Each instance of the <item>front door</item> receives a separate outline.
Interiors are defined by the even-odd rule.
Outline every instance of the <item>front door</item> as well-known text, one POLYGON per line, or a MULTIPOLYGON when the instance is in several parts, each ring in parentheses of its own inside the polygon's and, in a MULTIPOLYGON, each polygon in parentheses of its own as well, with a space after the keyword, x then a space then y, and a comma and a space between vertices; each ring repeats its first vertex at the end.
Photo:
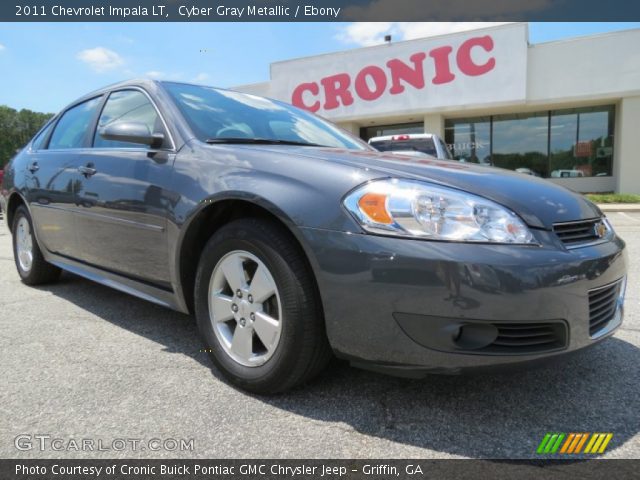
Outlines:
POLYGON ((76 215, 78 250, 82 260, 90 264, 136 279, 159 284, 170 284, 166 226, 168 210, 170 206, 168 191, 174 156, 171 152, 169 138, 157 110, 143 91, 130 89, 112 92, 107 100, 101 113, 91 149, 83 153, 77 199, 76 215), (151 132, 165 134, 165 145, 158 149, 150 149, 143 145, 107 140, 100 136, 99 129, 113 122, 133 122, 146 124, 151 132))

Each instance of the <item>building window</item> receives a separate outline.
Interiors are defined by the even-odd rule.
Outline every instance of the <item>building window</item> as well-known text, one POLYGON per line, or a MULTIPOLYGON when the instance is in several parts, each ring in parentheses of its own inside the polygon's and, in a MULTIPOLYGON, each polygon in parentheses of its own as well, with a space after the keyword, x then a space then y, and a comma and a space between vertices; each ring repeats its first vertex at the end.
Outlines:
POLYGON ((548 113, 535 113, 531 114, 502 115, 493 117, 492 128, 492 146, 491 159, 494 166, 508 169, 532 175, 544 177, 548 177, 548 113))
POLYGON ((602 176, 611 176, 613 164, 613 141, 614 107, 592 108, 552 111, 550 115, 550 174, 551 178, 602 176))
POLYGON ((546 178, 572 178, 596 176, 611 176, 613 168, 613 143, 615 106, 603 106, 531 113, 445 120, 445 140, 457 160, 492 165, 546 178))
POLYGON ((409 123, 386 125, 363 127, 360 130, 360 136, 364 141, 368 141, 371 138, 379 136, 421 133, 425 133, 424 125, 421 121, 416 123, 409 123))
POLYGON ((457 119, 454 121, 447 121, 445 128, 445 138, 451 152, 455 159, 467 162, 477 163, 491 165, 491 117, 478 117, 470 119, 457 119))

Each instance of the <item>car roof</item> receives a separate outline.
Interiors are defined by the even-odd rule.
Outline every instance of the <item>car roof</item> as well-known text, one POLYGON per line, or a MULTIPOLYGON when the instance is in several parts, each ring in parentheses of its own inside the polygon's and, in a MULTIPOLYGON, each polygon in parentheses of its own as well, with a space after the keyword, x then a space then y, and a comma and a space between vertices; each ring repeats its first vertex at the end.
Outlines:
POLYGON ((397 137, 406 137, 402 139, 412 140, 417 139, 431 139, 436 135, 429 133, 415 133, 411 134, 399 134, 393 135, 379 136, 373 137, 369 139, 369 143, 376 141, 388 141, 398 139, 397 137))
POLYGON ((76 99, 61 110, 64 111, 73 106, 100 95, 102 95, 113 90, 129 87, 140 87, 146 90, 151 90, 163 84, 170 83, 177 83, 197 86, 211 88, 218 90, 229 90, 222 88, 193 83, 145 78, 136 78, 114 83, 88 93, 76 99))
POLYGON ((69 106, 103 94, 112 90, 121 88, 126 87, 134 86, 143 87, 151 87, 160 83, 160 81, 144 78, 138 79, 132 79, 111 84, 96 90, 90 92, 82 96, 73 101, 69 106))
POLYGON ((179 84, 212 89, 219 91, 226 91, 236 93, 240 95, 265 98, 278 103, 285 104, 285 102, 269 97, 242 92, 227 88, 189 82, 169 80, 142 78, 137 78, 114 83, 93 91, 82 96, 69 103, 56 114, 53 118, 57 118, 60 114, 77 105, 86 101, 114 90, 130 87, 139 87, 150 93, 156 90, 162 90, 162 85, 169 84, 179 84))

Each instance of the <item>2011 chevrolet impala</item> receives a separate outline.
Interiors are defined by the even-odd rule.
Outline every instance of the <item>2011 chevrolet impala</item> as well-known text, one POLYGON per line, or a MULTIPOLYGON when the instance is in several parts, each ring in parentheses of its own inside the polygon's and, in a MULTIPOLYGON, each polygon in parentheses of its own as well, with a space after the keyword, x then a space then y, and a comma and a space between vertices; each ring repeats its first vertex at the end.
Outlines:
POLYGON ((233 384, 263 394, 284 391, 309 379, 321 371, 333 353, 361 367, 397 374, 456 373, 476 367, 515 365, 576 351, 610 336, 621 323, 626 279, 626 247, 598 208, 580 195, 544 180, 505 170, 444 160, 381 153, 315 115, 274 100, 218 89, 172 82, 134 81, 112 86, 80 98, 52 119, 6 167, 1 199, 12 234, 16 267, 23 282, 31 286, 56 280, 63 269, 182 312, 193 312, 214 363, 233 384))

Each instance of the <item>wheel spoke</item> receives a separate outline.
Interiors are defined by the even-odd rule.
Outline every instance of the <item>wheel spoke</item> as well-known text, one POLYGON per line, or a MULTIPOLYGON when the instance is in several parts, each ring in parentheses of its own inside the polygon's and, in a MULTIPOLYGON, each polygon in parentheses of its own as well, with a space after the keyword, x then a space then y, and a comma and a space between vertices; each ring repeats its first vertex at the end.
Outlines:
POLYGON ((233 304, 232 298, 218 293, 213 296, 211 304, 211 313, 215 322, 224 322, 234 318, 231 308, 232 302, 233 304))
POLYGON ((277 338, 279 327, 279 321, 262 312, 257 312, 253 326, 257 335, 266 348, 270 351, 277 338))
POLYGON ((275 294, 276 288, 275 283, 264 266, 258 266, 249 287, 249 291, 253 297, 253 300, 258 303, 262 303, 263 302, 275 294))
POLYGON ((237 326, 234 333, 231 345, 231 351, 243 359, 248 361, 251 357, 253 352, 253 330, 250 328, 245 328, 237 326))
POLYGON ((226 259, 221 266, 225 278, 231 288, 234 292, 246 286, 246 281, 244 268, 242 259, 238 256, 234 255, 226 259))

